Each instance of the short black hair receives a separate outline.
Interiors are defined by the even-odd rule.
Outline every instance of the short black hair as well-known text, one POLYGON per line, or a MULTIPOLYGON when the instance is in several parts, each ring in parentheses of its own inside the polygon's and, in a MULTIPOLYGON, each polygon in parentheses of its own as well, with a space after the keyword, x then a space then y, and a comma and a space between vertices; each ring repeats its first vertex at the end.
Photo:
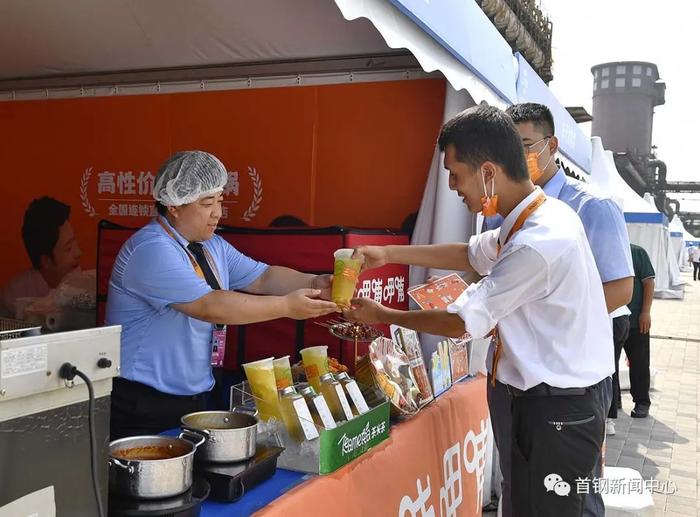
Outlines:
POLYGON ((516 104, 507 108, 506 112, 513 120, 515 124, 530 122, 541 130, 545 137, 555 135, 555 125, 553 116, 549 108, 545 105, 537 103, 523 103, 516 104))
POLYGON ((157 213, 162 216, 166 216, 168 212, 168 207, 164 205, 158 201, 155 201, 155 205, 157 210, 157 213))
POLYGON ((528 180, 529 175, 525 159, 521 138, 512 120, 506 113, 495 107, 484 105, 480 105, 468 109, 460 113, 451 119, 442 126, 438 142, 440 150, 444 151, 449 144, 455 147, 457 159, 472 166, 477 167, 486 161, 491 161, 500 165, 508 177, 516 181, 528 180))
POLYGON ((281 215, 272 220, 269 225, 271 227, 303 227, 308 226, 304 220, 294 215, 281 215))
POLYGON ((22 229, 22 236, 26 250, 35 269, 40 267, 42 255, 52 257, 53 250, 58 240, 60 227, 70 218, 70 206, 52 198, 45 196, 32 201, 25 212, 22 229))

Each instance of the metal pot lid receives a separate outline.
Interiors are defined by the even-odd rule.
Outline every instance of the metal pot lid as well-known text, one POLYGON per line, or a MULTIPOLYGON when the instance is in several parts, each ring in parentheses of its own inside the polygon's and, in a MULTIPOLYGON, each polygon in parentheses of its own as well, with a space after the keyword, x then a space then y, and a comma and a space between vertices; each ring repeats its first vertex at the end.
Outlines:
POLYGON ((187 414, 181 418, 181 423, 184 427, 188 427, 193 429, 213 431, 224 430, 240 430, 252 428, 256 426, 258 422, 257 418, 249 414, 230 411, 203 411, 187 414))

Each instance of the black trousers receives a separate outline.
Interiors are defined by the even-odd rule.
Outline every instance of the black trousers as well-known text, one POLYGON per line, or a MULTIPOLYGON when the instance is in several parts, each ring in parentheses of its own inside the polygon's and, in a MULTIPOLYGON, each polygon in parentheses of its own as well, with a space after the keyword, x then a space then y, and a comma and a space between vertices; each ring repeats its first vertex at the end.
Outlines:
POLYGON ((650 337, 649 333, 645 334, 640 333, 639 328, 630 328, 629 336, 624 345, 624 349, 630 362, 630 390, 634 403, 648 407, 651 405, 649 392, 650 388, 650 337))
MULTIPOLYGON (((577 480, 590 479, 596 460, 600 453, 605 433, 605 414, 596 391, 601 388, 599 384, 590 388, 582 395, 552 396, 530 396, 514 397, 512 405, 513 425, 511 460, 513 482, 511 488, 514 517, 579 517, 583 514, 584 502, 584 492, 577 480)), ((594 491, 591 485, 588 491, 594 491)))
POLYGON ((619 379, 619 363, 621 352, 630 332, 630 321, 628 315, 616 317, 612 319, 613 331, 613 336, 615 355, 615 371, 612 382, 613 386, 613 397, 611 405, 608 412, 608 418, 616 419, 618 415, 618 408, 621 403, 621 393, 619 379))
POLYGON ((693 276, 694 280, 698 280, 699 277, 700 279, 700 262, 693 262, 694 271, 693 272, 693 276))
POLYGON ((149 386, 136 382, 116 377, 113 382, 113 389, 111 397, 111 409, 110 440, 131 436, 158 434, 169 429, 180 427, 180 418, 186 414, 206 409, 208 393, 191 396, 180 396, 163 393, 149 386))

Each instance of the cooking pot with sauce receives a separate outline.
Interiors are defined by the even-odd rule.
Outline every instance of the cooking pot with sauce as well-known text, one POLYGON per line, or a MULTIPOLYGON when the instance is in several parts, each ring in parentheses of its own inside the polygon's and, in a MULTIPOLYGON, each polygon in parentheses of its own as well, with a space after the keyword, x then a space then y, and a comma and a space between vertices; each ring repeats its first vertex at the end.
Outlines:
POLYGON ((130 437, 112 441, 109 446, 110 482, 110 492, 130 497, 148 499, 171 497, 183 493, 191 487, 193 478, 193 461, 195 452, 205 439, 198 435, 193 436, 185 431, 178 438, 163 436, 142 436, 130 437), (194 441, 183 439, 185 435, 190 436, 194 441))

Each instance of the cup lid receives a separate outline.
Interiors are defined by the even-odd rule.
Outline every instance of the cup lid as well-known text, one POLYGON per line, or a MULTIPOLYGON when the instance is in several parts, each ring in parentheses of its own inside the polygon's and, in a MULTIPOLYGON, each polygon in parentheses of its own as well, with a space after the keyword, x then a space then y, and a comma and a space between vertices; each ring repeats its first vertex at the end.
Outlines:
POLYGON ((255 361, 247 363, 245 363, 241 366, 246 367, 254 367, 271 364, 273 360, 273 356, 268 358, 262 359, 255 361))
POLYGON ((310 351, 308 352, 315 351, 319 351, 322 349, 327 352, 328 346, 326 345, 319 345, 317 346, 313 346, 305 348, 300 350, 300 353, 304 353, 306 351, 310 351))
POLYGON ((349 259, 351 258, 353 253, 354 253, 354 249, 350 248, 341 248, 343 249, 339 249, 334 252, 334 258, 337 259, 349 259))

